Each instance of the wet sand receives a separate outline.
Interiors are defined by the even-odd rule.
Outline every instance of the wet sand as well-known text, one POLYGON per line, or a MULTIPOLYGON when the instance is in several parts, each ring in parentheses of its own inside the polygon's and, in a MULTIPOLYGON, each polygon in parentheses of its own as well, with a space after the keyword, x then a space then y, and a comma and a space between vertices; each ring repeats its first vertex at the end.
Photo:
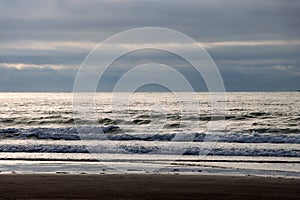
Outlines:
POLYGON ((2 174, 0 177, 0 199, 62 199, 231 199, 273 199, 300 199, 300 179, 266 178, 258 177, 214 176, 192 175, 144 175, 133 174, 127 175, 91 175, 39 174, 30 175, 22 174, 2 174))

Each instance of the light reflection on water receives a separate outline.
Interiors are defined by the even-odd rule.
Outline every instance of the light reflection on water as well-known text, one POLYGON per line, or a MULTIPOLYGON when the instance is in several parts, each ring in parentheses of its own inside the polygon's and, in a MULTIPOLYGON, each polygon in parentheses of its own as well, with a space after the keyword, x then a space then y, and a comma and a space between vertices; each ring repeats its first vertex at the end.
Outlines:
MULTIPOLYGON (((267 158, 271 160, 280 160, 277 164, 269 163, 205 162, 200 165, 187 163, 182 167, 181 172, 199 172, 200 168, 208 168, 213 171, 219 169, 223 172, 235 169, 266 171, 288 172, 299 173, 299 156, 300 146, 299 142, 300 124, 300 92, 264 92, 260 93, 252 92, 226 93, 227 105, 226 117, 224 121, 226 128, 225 134, 233 134, 232 138, 217 144, 214 148, 228 159, 240 158, 247 155, 240 152, 248 152, 247 158, 251 160, 258 158, 267 158), (296 163, 287 163, 281 162, 292 158, 297 159, 296 163)), ((44 168, 44 172, 59 170, 59 166, 53 167, 50 159, 64 160, 87 161, 91 159, 89 154, 77 152, 76 146, 81 142, 75 137, 63 137, 75 133, 70 129, 63 128, 74 127, 71 93, 0 93, 0 142, 1 146, 0 161, 1 171, 17 171, 17 165, 22 166, 19 171, 26 171, 24 165, 30 161, 32 169, 39 171, 38 166, 32 167, 43 159, 48 158, 49 168, 44 168), (46 133, 50 135, 56 133, 56 140, 50 137, 40 138, 35 136, 46 133), (13 160, 5 162, 5 159, 23 160, 16 164, 13 160), (53 145, 51 150, 47 151, 46 145, 53 145), (32 133, 28 134, 29 128, 35 128, 32 133), (6 130, 9 128, 17 129, 12 131, 6 130), (14 148, 19 151, 18 153, 14 153, 14 148), (27 137, 21 137, 24 132, 27 137), (71 152, 65 147, 71 147, 71 152), (30 149, 33 145, 36 150, 30 149), (59 152, 60 148, 66 151, 59 152), (6 162, 11 162, 8 166, 6 162)), ((122 101, 118 107, 111 107, 111 93, 97 93, 96 111, 99 125, 104 126, 113 125, 121 127, 118 131, 110 134, 130 135, 151 134, 160 134, 159 136, 166 134, 180 133, 187 134, 192 132, 205 133, 207 129, 207 125, 211 119, 211 110, 209 93, 196 93, 200 112, 195 112, 195 104, 191 102, 185 115, 181 114, 180 103, 172 93, 134 93, 125 105, 122 101), (199 121, 199 127, 193 128, 187 125, 192 121, 199 121)), ((159 138, 154 141, 115 141, 108 144, 150 147, 154 144, 160 148, 169 143, 159 138)), ((122 157, 137 156, 141 161, 153 156, 147 152, 142 148, 125 147, 130 154, 122 154, 122 157), (143 159, 138 157, 143 155, 143 159)), ((98 172, 99 167, 89 168, 90 172, 98 172)), ((166 160, 170 159, 170 154, 164 156, 157 154, 166 160)), ((79 118, 83 124, 89 124, 89 122, 79 118)), ((72 171, 83 171, 78 163, 78 169, 72 171)), ((179 142, 172 146, 179 146, 183 143, 179 142)), ((213 158, 219 158, 220 154, 215 154, 213 158)), ((190 155, 193 159, 197 159, 197 155, 190 155)), ((198 146, 197 142, 190 145, 198 146)), ((103 152, 103 157, 109 152, 103 152)), ((118 163, 126 165, 125 161, 118 163)), ((97 141, 98 146, 102 142, 97 141)), ((174 170, 172 165, 170 172, 174 170)), ((62 168, 67 169, 68 165, 62 168)))

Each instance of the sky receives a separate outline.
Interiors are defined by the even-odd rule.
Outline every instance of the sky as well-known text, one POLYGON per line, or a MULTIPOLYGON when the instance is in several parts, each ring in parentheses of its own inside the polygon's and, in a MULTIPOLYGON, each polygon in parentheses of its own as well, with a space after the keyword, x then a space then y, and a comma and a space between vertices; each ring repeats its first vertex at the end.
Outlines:
MULTIPOLYGON (((111 36, 126 30, 141 27, 161 27, 175 30, 183 33, 195 40, 204 47, 216 64, 222 76, 226 91, 295 91, 300 89, 300 0, 205 0, 188 1, 166 0, 162 1, 154 0, 149 1, 141 0, 84 0, 0 0, 0 91, 17 92, 21 91, 32 92, 50 91, 55 92, 71 92, 77 71, 87 55, 96 45, 111 36)), ((130 54, 114 63, 112 69, 105 74, 99 87, 101 91, 110 91, 115 83, 129 67, 138 64, 150 62, 164 63, 181 69, 181 73, 186 77, 196 91, 205 91, 205 84, 200 77, 196 76, 191 66, 171 54, 146 50, 130 54)), ((107 51, 114 51, 115 46, 107 51)))

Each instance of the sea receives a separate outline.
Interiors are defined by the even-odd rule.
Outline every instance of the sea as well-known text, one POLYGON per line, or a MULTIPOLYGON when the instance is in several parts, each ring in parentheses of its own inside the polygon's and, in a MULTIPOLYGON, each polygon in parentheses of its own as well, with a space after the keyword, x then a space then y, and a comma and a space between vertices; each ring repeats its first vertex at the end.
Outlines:
POLYGON ((229 92, 225 93, 224 113, 218 115, 213 110, 211 93, 206 92, 192 93, 182 95, 193 95, 197 102, 183 102, 178 98, 178 94, 170 92, 138 92, 125 95, 127 101, 118 101, 119 94, 106 92, 94 94, 93 111, 93 121, 85 115, 80 115, 74 107, 74 93, 0 93, 0 173, 50 173, 83 174, 138 173, 151 173, 208 174, 289 177, 300 177, 300 92, 229 92), (213 128, 217 123, 220 128, 213 128))

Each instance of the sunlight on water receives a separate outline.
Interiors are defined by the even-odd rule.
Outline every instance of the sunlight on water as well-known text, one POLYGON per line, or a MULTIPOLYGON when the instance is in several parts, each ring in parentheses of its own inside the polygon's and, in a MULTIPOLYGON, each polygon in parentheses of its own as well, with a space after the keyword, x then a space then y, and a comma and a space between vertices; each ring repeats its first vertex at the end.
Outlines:
MULTIPOLYGON (((226 93, 227 110, 225 119, 217 116, 211 116, 211 106, 209 93, 196 93, 197 102, 184 102, 186 106, 183 113, 182 104, 173 93, 134 93, 127 96, 131 97, 124 102, 109 93, 97 93, 95 110, 97 119, 97 126, 101 127, 107 137, 102 141, 90 134, 88 143, 101 155, 104 160, 112 162, 114 155, 118 155, 118 165, 131 165, 133 157, 140 166, 142 162, 155 156, 163 161, 171 160, 181 149, 185 149, 180 159, 186 160, 186 156, 190 156, 186 162, 181 161, 175 165, 171 165, 170 172, 179 165, 184 167, 179 167, 181 172, 199 172, 194 159, 199 159, 208 142, 203 139, 209 136, 207 129, 211 119, 220 120, 226 125, 226 129, 213 134, 219 141, 208 150, 208 156, 219 161, 220 155, 228 158, 226 162, 202 163, 202 168, 212 167, 225 173, 234 168, 248 171, 240 173, 255 173, 250 169, 255 169, 258 174, 264 171, 276 171, 282 175, 290 173, 294 176, 299 176, 300 140, 300 93, 294 92, 261 93, 249 92, 246 93, 226 93), (258 158, 268 158, 268 162, 277 161, 276 165, 268 164, 261 165, 257 162, 252 162, 258 158), (233 159, 246 157, 247 161, 240 162, 232 162, 233 159), (294 158, 293 163, 289 163, 290 158, 294 158)), ((90 162, 94 160, 80 140, 74 122, 87 126, 94 125, 87 119, 73 117, 72 93, 0 93, 0 147, 1 171, 18 171, 12 163, 4 164, 7 160, 23 162, 25 167, 27 161, 38 162, 45 161, 49 162, 60 161, 60 166, 72 161, 81 162, 90 162)), ((78 166, 75 171, 83 171, 87 170, 78 166)), ((27 168, 20 167, 19 171, 31 171, 27 168)), ((148 160, 151 165, 159 164, 148 160)), ((40 171, 35 167, 33 171, 40 171)), ((93 172, 99 172, 99 168, 93 172)))

